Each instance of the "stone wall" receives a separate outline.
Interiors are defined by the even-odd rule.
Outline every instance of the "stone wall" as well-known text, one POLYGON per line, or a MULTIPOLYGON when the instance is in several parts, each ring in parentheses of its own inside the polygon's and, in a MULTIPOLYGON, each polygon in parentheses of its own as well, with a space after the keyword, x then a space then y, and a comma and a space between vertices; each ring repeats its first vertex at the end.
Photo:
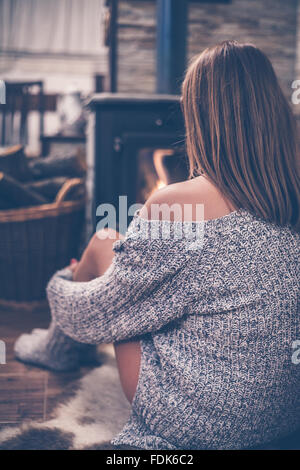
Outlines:
POLYGON ((135 92, 155 92, 156 62, 156 2, 151 0, 147 1, 131 0, 119 0, 118 25, 118 91, 135 92))
MULTIPOLYGON (((295 74, 295 78, 296 80, 300 80, 300 0, 298 2, 297 29, 297 52, 296 61, 295 74)), ((298 120, 299 130, 300 128, 300 104, 295 104, 294 107, 295 112, 298 116, 298 120)))
MULTIPOLYGON (((295 79, 296 67, 297 5, 300 0, 232 0, 231 4, 190 3, 189 10, 188 41, 188 58, 200 52, 206 47, 226 39, 235 39, 245 42, 253 42, 258 46, 269 56, 282 83, 286 94, 291 96, 291 82, 295 79)), ((155 92, 156 60, 156 1, 126 0, 119 0, 119 77, 118 81, 119 91, 134 92, 155 92)), ((300 50, 300 38, 298 44, 300 50)))
POLYGON ((297 21, 297 38, 296 40, 297 44, 297 48, 296 67, 296 77, 294 78, 300 79, 300 0, 298 0, 298 4, 297 21))

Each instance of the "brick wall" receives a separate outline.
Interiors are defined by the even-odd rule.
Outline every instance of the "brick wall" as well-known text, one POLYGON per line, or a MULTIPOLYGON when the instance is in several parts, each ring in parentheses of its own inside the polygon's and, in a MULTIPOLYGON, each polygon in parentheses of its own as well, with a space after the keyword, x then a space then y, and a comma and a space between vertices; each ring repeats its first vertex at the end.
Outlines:
MULTIPOLYGON (((296 69, 297 11, 297 6, 300 0, 233 0, 230 4, 191 3, 189 7, 188 48, 188 57, 195 55, 205 48, 225 39, 236 39, 244 42, 249 41, 254 43, 264 51, 269 56, 282 83, 286 94, 291 95, 291 82, 295 79, 296 69)), ((119 77, 118 81, 119 91, 134 92, 155 92, 156 58, 156 1, 119 0, 119 77)), ((298 34, 298 46, 300 50, 300 33, 298 34)), ((298 75, 300 70, 300 58, 299 64, 298 75)))

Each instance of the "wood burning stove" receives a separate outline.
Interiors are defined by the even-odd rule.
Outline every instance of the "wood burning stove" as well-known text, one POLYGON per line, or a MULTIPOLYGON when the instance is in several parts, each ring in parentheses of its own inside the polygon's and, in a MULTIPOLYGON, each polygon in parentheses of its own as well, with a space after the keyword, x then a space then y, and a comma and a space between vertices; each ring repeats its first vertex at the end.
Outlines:
MULTIPOLYGON (((188 9, 189 0, 157 0, 157 94, 150 95, 131 95, 117 93, 118 56, 117 51, 118 0, 106 0, 109 7, 109 26, 108 30, 110 85, 111 93, 96 94, 90 102, 94 120, 90 140, 93 144, 91 166, 94 170, 93 178, 94 184, 93 196, 94 206, 92 210, 94 217, 99 204, 113 204, 116 210, 118 221, 119 196, 127 196, 128 207, 137 202, 144 203, 153 190, 164 184, 186 179, 187 175, 187 167, 184 148, 185 134, 179 96, 175 94, 180 92, 181 83, 186 66, 186 45, 188 9), (175 156, 166 155, 157 149, 177 150, 175 156)), ((215 0, 224 2, 229 0, 215 0)))
MULTIPOLYGON (((132 95, 113 93, 95 94, 90 103, 93 114, 92 134, 90 138, 93 145, 92 151, 94 172, 94 203, 93 214, 95 214, 95 209, 99 204, 108 203, 113 204, 118 214, 119 196, 128 196, 128 206, 137 202, 143 203, 151 191, 163 184, 178 180, 184 180, 187 176, 187 168, 184 149, 184 126, 179 97, 174 95, 132 95), (156 149, 168 149, 176 152, 176 165, 174 160, 163 169, 164 163, 156 149)), ((166 154, 166 161, 169 153, 162 150, 161 155, 166 154)))

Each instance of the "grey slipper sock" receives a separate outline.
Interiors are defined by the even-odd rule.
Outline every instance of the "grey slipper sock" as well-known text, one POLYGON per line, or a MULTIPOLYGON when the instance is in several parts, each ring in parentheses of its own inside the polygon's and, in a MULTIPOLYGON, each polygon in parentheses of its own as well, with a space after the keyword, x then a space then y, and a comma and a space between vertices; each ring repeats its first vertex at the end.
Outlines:
POLYGON ((17 358, 23 362, 38 366, 46 367, 53 370, 60 371, 73 370, 79 367, 83 362, 90 362, 96 359, 96 346, 79 343, 67 336, 52 322, 48 330, 38 329, 34 329, 31 334, 24 334, 19 337, 14 346, 14 351, 17 358))

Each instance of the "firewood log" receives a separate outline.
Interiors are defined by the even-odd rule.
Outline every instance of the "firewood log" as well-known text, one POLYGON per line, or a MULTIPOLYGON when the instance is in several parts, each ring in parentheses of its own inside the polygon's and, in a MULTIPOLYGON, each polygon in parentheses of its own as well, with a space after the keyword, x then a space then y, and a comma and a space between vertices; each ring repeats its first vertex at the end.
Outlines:
POLYGON ((0 196, 1 200, 6 201, 12 208, 16 208, 30 206, 39 205, 44 204, 49 202, 48 200, 39 194, 27 188, 22 184, 17 181, 13 178, 7 175, 0 171, 0 196))
MULTIPOLYGON (((57 195, 59 191, 64 184, 69 178, 63 177, 55 177, 55 178, 33 181, 26 183, 25 187, 38 193, 52 202, 54 202, 57 195)), ((76 186, 70 190, 65 200, 76 200, 84 197, 85 191, 85 186, 83 182, 81 185, 76 186)))
POLYGON ((0 148, 0 171, 20 181, 26 181, 30 179, 30 172, 28 168, 28 159, 24 153, 24 149, 22 145, 15 145, 13 146, 0 148))
POLYGON ((37 179, 44 178, 49 178, 58 176, 73 177, 80 177, 84 175, 86 171, 86 165, 84 160, 80 154, 64 154, 60 155, 53 155, 48 157, 40 158, 36 158, 30 159, 29 164, 28 164, 33 178, 37 179))
POLYGON ((53 177, 55 178, 50 178, 39 180, 31 181, 25 184, 26 188, 35 192, 41 195, 47 199, 52 202, 54 201, 57 194, 60 189, 67 180, 67 177, 53 177))

